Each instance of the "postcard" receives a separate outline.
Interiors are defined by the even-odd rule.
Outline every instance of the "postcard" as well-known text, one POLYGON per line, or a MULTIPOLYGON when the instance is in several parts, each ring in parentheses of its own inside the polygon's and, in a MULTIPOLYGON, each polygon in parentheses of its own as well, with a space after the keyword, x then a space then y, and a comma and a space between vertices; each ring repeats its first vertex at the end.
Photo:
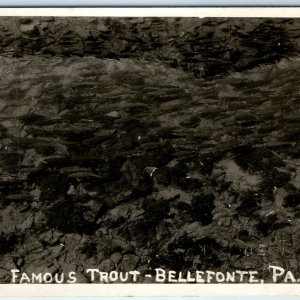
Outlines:
POLYGON ((300 295, 300 94, 300 8, 78 8, 0 9, 0 292, 4 296, 63 296, 113 296, 286 295, 300 295))

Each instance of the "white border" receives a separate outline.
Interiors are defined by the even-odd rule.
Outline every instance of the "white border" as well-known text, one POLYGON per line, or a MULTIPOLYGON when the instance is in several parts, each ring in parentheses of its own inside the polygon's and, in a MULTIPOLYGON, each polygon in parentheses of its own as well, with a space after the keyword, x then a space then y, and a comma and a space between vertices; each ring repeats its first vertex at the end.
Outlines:
MULTIPOLYGON (((33 284, 0 284, 0 296, 22 296, 26 297, 35 296, 141 296, 244 296, 300 296, 300 284, 55 284, 41 284, 37 285, 33 284)), ((300 18, 300 7, 261 8, 263 7, 240 8, 196 8, 178 7, 176 8, 0 8, 0 16, 53 16, 62 17, 66 16, 73 17, 159 17, 240 17, 269 17, 276 18, 283 17, 300 18)))
POLYGON ((76 17, 138 17, 197 17, 201 18, 206 17, 261 17, 284 18, 291 17, 296 18, 300 18, 300 7, 241 7, 237 8, 227 7, 220 8, 192 7, 180 7, 168 8, 164 7, 160 8, 46 8, 0 8, 0 16, 54 16, 63 17, 63 16, 76 17))
POLYGON ((184 296, 300 296, 300 284, 37 284, 0 284, 0 296, 18 297, 47 296, 56 297, 60 296, 69 297, 79 296, 77 297, 106 296, 169 296, 173 297, 184 296))

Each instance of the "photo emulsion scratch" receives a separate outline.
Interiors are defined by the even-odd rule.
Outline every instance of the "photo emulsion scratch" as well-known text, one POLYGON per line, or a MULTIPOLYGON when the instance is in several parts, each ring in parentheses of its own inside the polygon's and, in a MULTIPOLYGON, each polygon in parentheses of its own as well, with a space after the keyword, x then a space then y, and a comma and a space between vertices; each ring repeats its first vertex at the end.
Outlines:
POLYGON ((125 283, 187 283, 191 284, 216 283, 300 283, 300 20, 296 18, 154 17, 17 17, 1 16, 0 22, 0 283, 125 283))

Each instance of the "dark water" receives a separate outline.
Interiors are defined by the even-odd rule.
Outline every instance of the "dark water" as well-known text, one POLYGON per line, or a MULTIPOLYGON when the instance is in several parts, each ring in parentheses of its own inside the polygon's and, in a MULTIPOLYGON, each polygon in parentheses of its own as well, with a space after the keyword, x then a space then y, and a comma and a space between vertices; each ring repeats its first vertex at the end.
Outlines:
MULTIPOLYGON (((69 37, 53 44, 58 52, 50 53, 41 51, 45 38, 40 31, 45 22, 35 22, 26 48, 22 39, 14 53, 15 57, 8 57, 7 51, 2 54, 0 115, 1 169, 0 270, 1 282, 10 282, 10 269, 18 268, 27 273, 49 270, 53 273, 75 270, 83 274, 85 268, 98 267, 104 271, 117 270, 125 271, 137 269, 145 273, 157 267, 181 271, 207 269, 224 271, 236 269, 261 271, 264 278, 268 278, 267 264, 279 265, 297 272, 298 250, 299 182, 299 61, 295 45, 289 38, 297 24, 289 20, 274 21, 218 20, 196 21, 191 19, 186 21, 170 20, 166 24, 177 24, 173 33, 171 29, 164 34, 161 28, 165 21, 140 20, 134 31, 125 36, 123 28, 134 27, 136 20, 125 23, 125 27, 88 21, 86 26, 96 26, 98 35, 104 40, 100 52, 97 38, 81 38, 90 45, 80 55, 71 51, 82 49, 75 42, 74 32, 62 31, 62 36, 69 37), (133 39, 126 46, 138 45, 136 50, 115 50, 116 44, 111 41, 120 37, 133 39), (167 43, 166 39, 183 29, 187 30, 185 34, 167 43), (226 50, 234 44, 238 41, 240 54, 226 50), (103 54, 109 42, 115 54, 103 54), (224 32, 223 43, 217 46, 219 32, 224 32), (170 62, 166 58, 171 52, 175 58, 170 62), (152 25, 156 34, 147 31, 152 25), (267 35, 267 30, 271 30, 274 36, 267 35), (194 69, 197 64, 201 73, 194 69)), ((32 22, 21 20, 19 24, 23 29, 32 22)), ((46 22, 55 31, 56 21, 51 20, 46 22)), ((82 274, 78 281, 84 282, 88 279, 82 274)))

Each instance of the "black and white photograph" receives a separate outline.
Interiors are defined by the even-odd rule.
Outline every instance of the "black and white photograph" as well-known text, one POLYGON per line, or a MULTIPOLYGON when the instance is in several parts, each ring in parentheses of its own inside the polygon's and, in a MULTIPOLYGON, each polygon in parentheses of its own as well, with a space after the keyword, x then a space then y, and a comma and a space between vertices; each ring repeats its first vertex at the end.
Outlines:
POLYGON ((300 19, 295 17, 182 17, 42 16, 0 16, 0 284, 72 284, 76 283, 109 284, 154 284, 188 284, 192 286, 204 284, 298 284, 300 280, 300 19))

